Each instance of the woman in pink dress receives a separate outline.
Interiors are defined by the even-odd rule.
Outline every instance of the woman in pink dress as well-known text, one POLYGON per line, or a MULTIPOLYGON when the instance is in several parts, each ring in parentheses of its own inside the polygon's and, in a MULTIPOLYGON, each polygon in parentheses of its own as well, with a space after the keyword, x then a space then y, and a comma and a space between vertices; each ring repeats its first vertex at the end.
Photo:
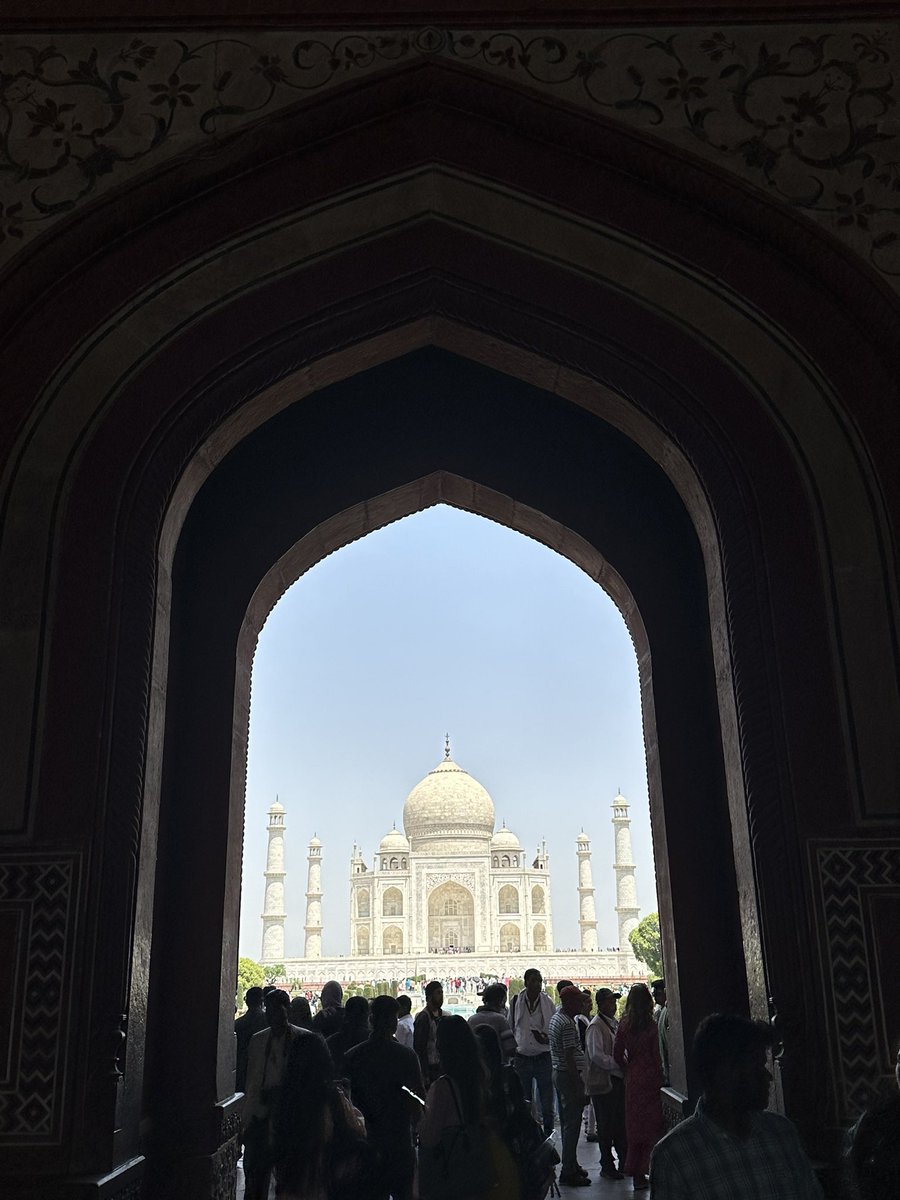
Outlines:
POLYGON ((624 1172, 633 1176, 635 1192, 649 1188, 648 1175, 651 1150, 664 1131, 660 1092, 663 1080, 659 1049, 658 1031, 653 1016, 653 997, 645 984, 636 984, 630 989, 624 1014, 617 1030, 613 1051, 614 1058, 623 1070, 625 1082, 625 1094, 627 1149, 624 1172))

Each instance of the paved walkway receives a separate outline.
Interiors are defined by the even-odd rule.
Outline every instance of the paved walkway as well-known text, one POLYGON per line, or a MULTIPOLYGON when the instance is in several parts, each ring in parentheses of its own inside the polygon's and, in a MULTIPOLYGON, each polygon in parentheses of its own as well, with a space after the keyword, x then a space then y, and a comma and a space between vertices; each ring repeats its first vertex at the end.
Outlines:
MULTIPOLYGON (((637 1196, 649 1199, 651 1193, 644 1191, 635 1194, 630 1179, 619 1181, 599 1179, 599 1152, 596 1144, 586 1142, 582 1139, 579 1143, 578 1152, 579 1163, 591 1174, 591 1187, 573 1187, 561 1185, 560 1191, 563 1198, 580 1196, 584 1200, 619 1200, 627 1196, 632 1197, 637 1196)), ((235 1200, 244 1200, 244 1186, 243 1173, 239 1164, 238 1169, 238 1183, 235 1200)), ((270 1200, 275 1200, 274 1184, 270 1191, 270 1200)), ((558 1148, 559 1131, 554 1134, 558 1148)))

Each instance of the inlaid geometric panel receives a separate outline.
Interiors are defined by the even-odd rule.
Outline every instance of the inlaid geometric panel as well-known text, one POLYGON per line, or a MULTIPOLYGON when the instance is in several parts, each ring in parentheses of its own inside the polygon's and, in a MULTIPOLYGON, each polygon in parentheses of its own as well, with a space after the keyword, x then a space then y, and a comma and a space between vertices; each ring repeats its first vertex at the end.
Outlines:
POLYGON ((838 1090, 848 1116, 858 1112, 868 1102, 874 1085, 885 1070, 884 1028, 881 1022, 879 960, 875 948, 876 929, 871 918, 871 897, 878 894, 889 895, 900 887, 900 845, 859 844, 816 848, 816 860, 822 910, 826 926, 828 965, 835 999, 834 1018, 838 1036, 838 1090))
POLYGON ((80 856, 73 853, 52 858, 24 855, 6 856, 0 863, 0 936, 5 949, 14 929, 16 941, 11 954, 3 959, 11 984, 0 1028, 0 1144, 47 1144, 60 1141, 61 1103, 65 1082, 71 983, 72 938, 77 910, 80 856))

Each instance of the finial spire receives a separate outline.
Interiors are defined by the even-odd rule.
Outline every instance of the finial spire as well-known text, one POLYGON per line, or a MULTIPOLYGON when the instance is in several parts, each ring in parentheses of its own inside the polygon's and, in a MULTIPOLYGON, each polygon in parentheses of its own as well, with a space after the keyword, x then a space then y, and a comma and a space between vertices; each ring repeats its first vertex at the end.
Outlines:
POLYGON ((450 736, 448 731, 445 735, 445 761, 450 760, 450 736))

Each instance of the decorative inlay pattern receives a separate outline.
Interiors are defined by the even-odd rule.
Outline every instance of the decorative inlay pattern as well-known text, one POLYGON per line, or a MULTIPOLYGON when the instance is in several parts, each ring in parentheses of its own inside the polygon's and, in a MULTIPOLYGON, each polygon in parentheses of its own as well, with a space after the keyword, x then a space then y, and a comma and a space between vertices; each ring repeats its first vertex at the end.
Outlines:
POLYGON ((434 888, 446 882, 454 882, 474 892, 475 886, 475 874, 469 871, 427 872, 426 877, 426 889, 429 893, 434 888))
POLYGON ((81 856, 70 854, 49 859, 27 856, 10 856, 0 863, 0 909, 19 913, 23 934, 17 962, 6 964, 15 993, 12 1038, 20 1047, 18 1062, 7 1087, 0 1091, 0 1145, 49 1144, 60 1139, 61 1101, 65 1083, 73 931, 77 904, 81 856))
POLYGON ((858 1113, 871 1098, 872 1090, 885 1068, 880 1054, 875 1005, 876 965, 870 961, 864 903, 864 893, 873 889, 900 887, 900 845, 817 846, 816 855, 821 901, 826 925, 828 962, 832 984, 830 992, 837 1000, 834 1015, 838 1036, 838 1097, 845 1097, 845 1116, 858 1113))
POLYGON ((900 279, 900 128, 897 117, 897 25, 832 24, 819 27, 780 25, 667 30, 459 31, 442 28, 344 33, 249 32, 241 37, 193 34, 189 41, 157 33, 66 35, 48 41, 22 36, 0 42, 0 258, 9 256, 34 234, 91 196, 192 145, 201 146, 312 93, 419 58, 442 58, 521 82, 669 141, 742 177, 785 204, 801 209, 849 244, 885 275, 900 279))

